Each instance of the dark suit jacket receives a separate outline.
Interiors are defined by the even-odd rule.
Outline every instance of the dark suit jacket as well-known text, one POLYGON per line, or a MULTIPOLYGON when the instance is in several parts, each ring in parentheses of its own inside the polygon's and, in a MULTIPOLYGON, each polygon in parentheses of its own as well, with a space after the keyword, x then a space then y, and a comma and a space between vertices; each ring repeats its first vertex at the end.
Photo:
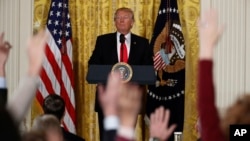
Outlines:
POLYGON ((64 137, 64 141, 86 141, 84 139, 78 136, 67 131, 62 127, 63 137, 64 137))
POLYGON ((0 88, 0 106, 6 106, 7 100, 7 89, 5 88, 0 88))
MULTIPOLYGON (((111 33, 103 35, 98 36, 96 42, 95 48, 91 57, 88 63, 90 66, 90 64, 109 65, 113 65, 118 62, 117 48, 117 44, 116 31, 115 33, 111 33)), ((131 34, 131 43, 129 56, 128 60, 128 64, 133 65, 153 65, 153 49, 149 47, 149 43, 147 39, 136 35, 135 34, 131 34)))
POLYGON ((103 133, 103 139, 101 140, 106 141, 115 141, 116 135, 117 130, 105 130, 103 133))
POLYGON ((135 140, 130 140, 126 138, 122 137, 118 135, 117 136, 117 131, 115 130, 108 130, 110 131, 105 131, 104 133, 104 137, 103 141, 133 141, 135 140))

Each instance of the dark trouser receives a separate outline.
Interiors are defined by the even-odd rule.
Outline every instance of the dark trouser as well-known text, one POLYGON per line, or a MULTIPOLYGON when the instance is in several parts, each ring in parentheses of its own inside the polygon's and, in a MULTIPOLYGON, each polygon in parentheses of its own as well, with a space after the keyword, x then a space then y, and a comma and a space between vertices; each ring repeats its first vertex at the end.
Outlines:
POLYGON ((104 127, 103 123, 104 117, 104 115, 101 107, 98 100, 98 95, 96 91, 95 106, 95 111, 97 112, 98 116, 99 131, 100 141, 103 141, 104 127))
POLYGON ((99 131, 100 141, 103 141, 104 127, 103 122, 104 118, 104 114, 103 114, 102 110, 96 113, 98 113, 98 119, 99 127, 99 131))

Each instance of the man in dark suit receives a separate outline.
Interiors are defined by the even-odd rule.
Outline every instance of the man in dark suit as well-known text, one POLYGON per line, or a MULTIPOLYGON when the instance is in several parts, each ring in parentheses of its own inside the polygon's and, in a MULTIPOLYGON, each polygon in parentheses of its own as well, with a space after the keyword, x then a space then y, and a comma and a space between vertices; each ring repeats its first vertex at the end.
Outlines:
MULTIPOLYGON (((90 65, 94 64, 97 65, 113 65, 119 62, 125 62, 131 65, 153 65, 153 50, 149 47, 149 43, 147 39, 134 34, 130 31, 134 23, 134 15, 132 10, 128 8, 123 7, 116 10, 114 18, 115 25, 117 29, 117 32, 98 36, 96 42, 95 48, 91 57, 88 63, 90 65), (121 47, 125 44, 125 55, 124 54, 124 48, 121 47), (125 60, 124 57, 125 56, 125 60)), ((95 106, 95 111, 98 112, 99 127, 100 135, 100 140, 102 140, 102 131, 104 130, 103 123, 103 113, 100 107, 99 103, 96 97, 95 106)))
MULTIPOLYGON (((63 118, 65 111, 65 103, 62 97, 56 94, 50 94, 44 99, 43 106, 44 114, 51 114, 57 117, 57 118, 60 122, 64 119, 63 118)), ((78 136, 67 131, 62 127, 63 137, 64 137, 64 141, 85 141, 84 139, 78 136)))

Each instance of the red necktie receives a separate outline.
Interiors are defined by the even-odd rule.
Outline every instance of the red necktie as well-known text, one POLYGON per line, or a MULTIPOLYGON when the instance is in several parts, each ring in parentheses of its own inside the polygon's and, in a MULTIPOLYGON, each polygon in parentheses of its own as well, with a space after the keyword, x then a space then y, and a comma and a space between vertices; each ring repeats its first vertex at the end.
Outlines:
POLYGON ((120 62, 125 62, 126 64, 128 60, 127 49, 125 42, 123 43, 121 43, 120 52, 120 62))

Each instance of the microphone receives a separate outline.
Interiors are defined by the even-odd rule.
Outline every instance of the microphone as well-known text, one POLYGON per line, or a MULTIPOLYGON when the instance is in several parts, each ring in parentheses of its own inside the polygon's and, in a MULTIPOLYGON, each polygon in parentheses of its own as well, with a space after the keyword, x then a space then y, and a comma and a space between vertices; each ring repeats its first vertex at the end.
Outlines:
POLYGON ((125 42, 125 38, 124 34, 120 34, 120 43, 124 43, 125 42))

